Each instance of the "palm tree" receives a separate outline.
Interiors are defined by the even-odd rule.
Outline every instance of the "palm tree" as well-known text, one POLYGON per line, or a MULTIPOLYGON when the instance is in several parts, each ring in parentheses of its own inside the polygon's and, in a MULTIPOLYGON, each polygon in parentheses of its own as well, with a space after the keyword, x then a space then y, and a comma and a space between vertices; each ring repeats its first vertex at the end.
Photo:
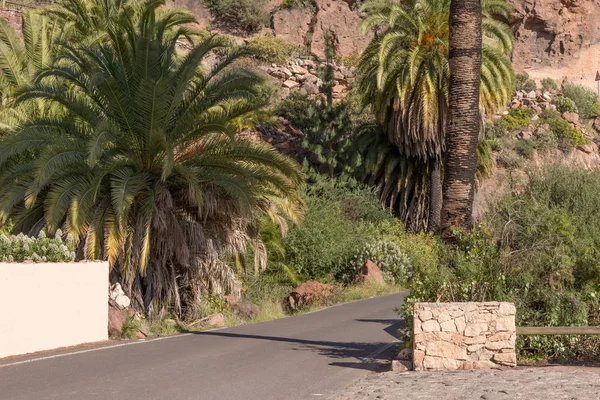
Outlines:
MULTIPOLYGON (((18 92, 18 104, 39 100, 61 105, 66 111, 61 116, 43 115, 29 120, 17 134, 8 136, 0 144, 0 180, 4 189, 0 199, 0 221, 13 220, 16 230, 34 234, 43 228, 51 232, 59 228, 73 236, 80 256, 89 259, 108 259, 112 268, 112 279, 121 281, 135 300, 149 312, 167 306, 180 317, 193 312, 201 294, 240 291, 227 260, 244 254, 249 243, 260 243, 257 222, 264 215, 281 224, 284 216, 296 221, 303 205, 296 189, 302 180, 298 164, 277 152, 270 145, 238 139, 236 132, 254 123, 265 102, 261 89, 261 76, 234 63, 243 53, 231 54, 209 70, 201 64, 206 55, 225 46, 217 37, 199 42, 188 54, 179 55, 178 44, 194 37, 191 14, 180 10, 159 8, 163 2, 121 1, 119 13, 114 10, 116 2, 92 1, 88 4, 94 11, 103 32, 103 40, 79 44, 65 43, 55 64, 43 70, 35 82, 18 92)), ((74 7, 80 0, 68 0, 66 4, 74 7)))
POLYGON ((26 105, 22 104, 18 106, 14 106, 15 94, 19 87, 31 84, 41 69, 52 65, 59 48, 58 43, 64 40, 68 35, 69 30, 43 15, 40 9, 27 10, 22 15, 22 40, 6 20, 0 18, 0 94, 1 98, 0 115, 0 128, 3 132, 12 131, 17 128, 29 118, 34 115, 41 115, 46 112, 56 111, 55 107, 51 107, 46 103, 42 101, 31 102, 26 105))
MULTIPOLYGON (((449 64, 448 19, 451 0, 418 0, 401 4, 392 3, 387 0, 371 0, 363 5, 362 10, 366 15, 362 27, 363 31, 375 30, 376 35, 364 53, 359 66, 359 86, 365 104, 372 104, 377 120, 382 126, 390 142, 397 148, 399 156, 404 157, 403 164, 412 166, 404 169, 410 176, 401 171, 397 178, 397 191, 407 190, 412 195, 406 198, 406 193, 398 193, 392 198, 406 200, 395 204, 397 214, 411 221, 409 225, 420 227, 429 226, 429 230, 438 231, 442 196, 441 177, 448 109, 449 64), (413 207, 413 196, 427 200, 429 207, 413 207), (409 182, 419 182, 418 186, 408 189, 409 182), (423 175, 427 184, 423 185, 423 179, 417 179, 415 174, 423 175)), ((483 68, 481 75, 481 107, 488 113, 492 113, 506 104, 510 96, 514 78, 508 55, 512 50, 514 39, 509 25, 494 18, 510 18, 511 8, 502 0, 484 0, 482 4, 486 12, 483 68)))
POLYGON ((442 237, 448 241, 452 241, 453 229, 460 228, 468 230, 472 228, 472 211, 475 187, 476 163, 476 151, 481 122, 479 104, 482 63, 482 9, 480 0, 452 0, 450 10, 450 42, 449 65, 450 69, 449 102, 449 111, 446 140, 447 148, 444 182, 442 216, 442 237))

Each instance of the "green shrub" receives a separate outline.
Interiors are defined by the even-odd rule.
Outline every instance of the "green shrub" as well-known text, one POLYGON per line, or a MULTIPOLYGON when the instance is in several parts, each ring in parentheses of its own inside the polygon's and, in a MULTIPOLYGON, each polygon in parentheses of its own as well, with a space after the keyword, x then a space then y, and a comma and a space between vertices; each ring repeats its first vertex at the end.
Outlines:
POLYGON ((580 117, 584 119, 589 119, 600 115, 600 104, 596 92, 582 85, 566 84, 563 88, 562 93, 565 97, 570 98, 574 102, 577 107, 580 117))
POLYGON ((524 160, 522 156, 515 150, 511 147, 506 147, 501 150, 497 158, 498 164, 508 169, 515 169, 521 166, 524 160))
POLYGON ((282 10, 289 9, 298 9, 303 8, 310 7, 313 5, 311 0, 283 0, 279 6, 277 7, 282 10))
POLYGON ((364 264, 366 260, 372 260, 384 273, 391 278, 387 280, 391 283, 404 283, 411 274, 411 263, 409 257, 403 252, 395 241, 388 239, 382 239, 377 241, 368 243, 355 254, 352 261, 354 269, 358 269, 364 264))
POLYGON ((530 79, 528 72, 524 72, 515 76, 515 82, 516 90, 521 90, 527 92, 529 92, 537 89, 537 86, 534 80, 530 79))
POLYGON ((518 107, 510 110, 508 115, 503 115, 501 119, 503 120, 507 131, 510 132, 527 126, 530 124, 531 118, 535 113, 533 109, 525 107, 518 107))
POLYGON ((486 122, 484 127, 485 137, 489 139, 501 138, 507 136, 509 132, 509 124, 506 119, 507 115, 500 118, 496 118, 493 122, 486 122))
POLYGON ((314 102, 308 96, 303 94, 298 90, 292 90, 287 98, 280 102, 275 110, 275 114, 286 118, 294 127, 303 131, 307 131, 312 125, 312 120, 309 111, 314 106, 314 102))
POLYGON ((219 21, 232 25, 248 32, 255 32, 259 30, 264 26, 268 26, 270 17, 266 9, 265 0, 203 0, 206 5, 215 15, 219 21))
POLYGON ((584 145, 588 143, 588 141, 582 133, 577 129, 571 126, 570 123, 562 118, 559 112, 552 110, 546 110, 541 116, 540 123, 546 123, 557 138, 559 143, 559 148, 564 151, 570 151, 578 145, 584 145))
POLYGON ((347 56, 339 56, 339 55, 335 57, 336 63, 348 66, 349 67, 357 67, 360 62, 361 58, 361 54, 359 53, 353 53, 347 56))
POLYGON ((298 52, 298 46, 289 43, 282 39, 271 36, 266 36, 263 35, 252 38, 248 43, 246 48, 250 51, 254 58, 264 63, 272 63, 283 64, 288 62, 292 56, 294 54, 298 52))
POLYGON ((304 218, 301 224, 290 227, 288 234, 283 240, 286 252, 286 264, 292 266, 298 274, 308 278, 326 280, 336 279, 347 282, 353 274, 352 258, 358 250, 378 236, 378 225, 392 218, 379 204, 375 191, 371 188, 337 179, 324 179, 307 186, 304 196, 306 207, 304 218))
POLYGON ((546 153, 557 148, 558 146, 558 138, 552 130, 548 129, 539 129, 534 133, 533 138, 534 142, 537 149, 540 153, 546 153))
POLYGON ((526 159, 531 159, 533 156, 535 147, 535 143, 531 140, 521 139, 516 141, 513 145, 513 149, 522 157, 526 159))
POLYGON ((571 112, 578 113, 578 109, 574 101, 571 99, 567 97, 562 96, 558 96, 553 100, 553 104, 555 104, 557 108, 558 111, 562 113, 567 112, 571 112))
POLYGON ((75 257, 75 253, 72 244, 72 240, 69 236, 65 242, 62 238, 62 232, 59 228, 53 238, 48 238, 42 230, 37 238, 29 237, 21 233, 15 236, 8 236, 4 234, 0 234, 0 261, 5 262, 22 262, 26 261, 35 262, 67 262, 74 261, 75 257))
POLYGON ((548 91, 556 91, 558 90, 558 86, 555 80, 549 77, 542 79, 541 82, 542 88, 548 91))

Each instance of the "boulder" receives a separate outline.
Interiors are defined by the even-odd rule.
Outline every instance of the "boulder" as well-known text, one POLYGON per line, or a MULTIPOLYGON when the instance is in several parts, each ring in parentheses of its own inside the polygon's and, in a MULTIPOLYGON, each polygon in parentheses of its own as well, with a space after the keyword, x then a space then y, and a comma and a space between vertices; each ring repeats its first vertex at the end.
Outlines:
POLYGON ((240 299, 232 295, 224 297, 229 306, 229 309, 241 317, 247 319, 251 319, 255 317, 261 309, 257 305, 246 299, 240 299))
POLYGON ((593 127, 596 131, 600 132, 600 117, 596 117, 594 120, 593 125, 593 127))
POLYGON ((577 113, 573 112, 564 112, 562 115, 565 120, 573 124, 575 124, 579 123, 579 116, 577 113))
POLYGON ((203 326, 222 327, 226 326, 225 325, 225 318, 223 314, 221 313, 218 313, 211 315, 208 317, 204 318, 201 322, 203 326))
POLYGON ((309 73, 310 72, 306 69, 298 65, 295 65, 295 64, 290 67, 290 70, 293 74, 298 75, 305 75, 309 73))
POLYGON ((409 348, 405 348, 401 350, 395 358, 397 360, 412 360, 413 358, 413 350, 409 348))
POLYGON ((131 303, 130 298, 126 295, 121 286, 120 283, 115 283, 110 287, 109 294, 109 298, 118 309, 123 310, 129 307, 131 303))
POLYGON ((314 95, 319 93, 319 89, 316 83, 306 81, 303 85, 303 87, 306 91, 307 95, 314 95))
POLYGON ((413 368, 412 362, 404 360, 392 360, 391 367, 391 371, 394 372, 400 372, 411 371, 413 368))
POLYGON ((291 89, 295 88, 299 86, 299 83, 290 79, 287 79, 283 84, 284 87, 290 89, 291 89))
POLYGON ((114 337, 120 337, 121 333, 124 322, 125 324, 126 317, 124 313, 120 310, 114 307, 109 305, 108 314, 108 330, 109 336, 114 337))
POLYGON ((327 298, 331 296, 333 292, 333 286, 329 284, 323 284, 316 281, 306 281, 291 292, 288 298, 288 302, 292 311, 314 302, 315 300, 327 298))
POLYGON ((354 279, 354 283, 366 283, 383 284, 385 281, 381 269, 371 260, 367 260, 362 267, 360 267, 354 279))

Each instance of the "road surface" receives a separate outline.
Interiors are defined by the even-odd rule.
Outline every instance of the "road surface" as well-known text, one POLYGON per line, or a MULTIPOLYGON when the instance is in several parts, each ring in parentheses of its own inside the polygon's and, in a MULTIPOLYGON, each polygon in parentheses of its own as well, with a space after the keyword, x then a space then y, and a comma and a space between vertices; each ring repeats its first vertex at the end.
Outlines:
POLYGON ((119 346, 96 348, 89 351, 15 364, 23 360, 0 361, 0 400, 56 400, 121 399, 167 400, 172 399, 274 400, 327 399, 375 369, 393 352, 396 332, 401 323, 393 309, 400 306, 406 293, 400 293, 336 306, 309 314, 239 327, 181 335, 163 339, 132 342, 119 346))

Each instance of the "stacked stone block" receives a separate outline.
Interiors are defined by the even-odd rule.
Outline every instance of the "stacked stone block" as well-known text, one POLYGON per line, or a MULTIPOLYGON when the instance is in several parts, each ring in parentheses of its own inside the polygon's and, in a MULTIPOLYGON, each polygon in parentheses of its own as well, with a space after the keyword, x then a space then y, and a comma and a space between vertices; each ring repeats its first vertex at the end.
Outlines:
POLYGON ((413 365, 415 370, 447 370, 496 368, 500 366, 516 366, 515 341, 516 337, 515 318, 515 307, 512 303, 492 302, 477 303, 468 301, 467 303, 415 303, 414 308, 414 336, 413 365))

